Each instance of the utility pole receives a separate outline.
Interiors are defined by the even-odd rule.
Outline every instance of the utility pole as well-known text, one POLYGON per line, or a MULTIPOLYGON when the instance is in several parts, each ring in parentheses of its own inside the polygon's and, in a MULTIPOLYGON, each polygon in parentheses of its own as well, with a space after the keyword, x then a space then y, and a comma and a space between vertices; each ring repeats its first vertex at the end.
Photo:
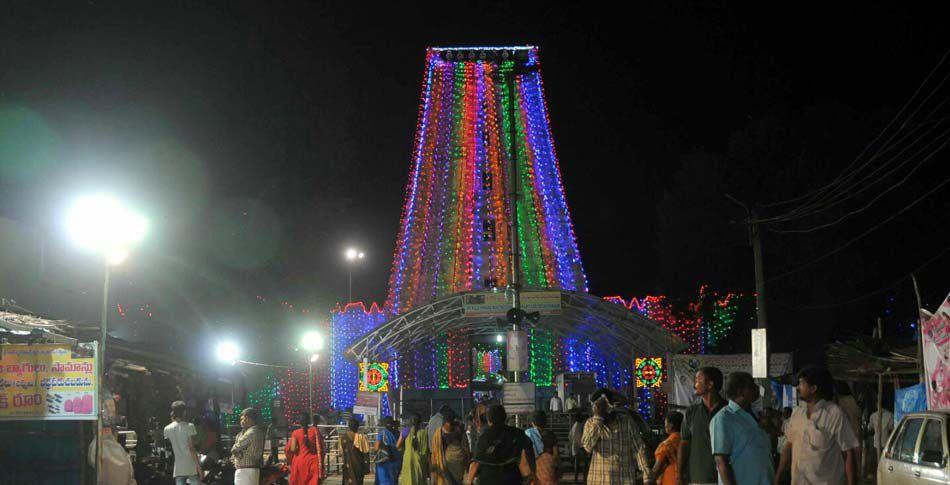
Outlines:
POLYGON ((749 221, 751 241, 754 259, 755 284, 756 290, 757 322, 757 328, 764 329, 768 327, 767 320, 764 273, 759 225, 756 211, 753 209, 749 211, 749 221))
MULTIPOLYGON (((753 251, 756 297, 757 329, 766 329, 766 342, 768 341, 767 329, 768 325, 766 303, 766 293, 759 221, 757 211, 728 194, 724 196, 744 209, 747 215, 747 221, 750 243, 753 251)), ((770 380, 767 376, 762 383, 764 390, 763 401, 766 406, 770 406, 772 397, 770 380)), ((766 376, 768 375, 769 347, 766 343, 766 376)))
POLYGON ((914 289, 917 305, 917 359, 916 359, 919 377, 919 382, 926 385, 927 379, 923 363, 922 334, 923 336, 923 321, 921 317, 922 302, 918 284, 915 274, 910 273, 914 289))

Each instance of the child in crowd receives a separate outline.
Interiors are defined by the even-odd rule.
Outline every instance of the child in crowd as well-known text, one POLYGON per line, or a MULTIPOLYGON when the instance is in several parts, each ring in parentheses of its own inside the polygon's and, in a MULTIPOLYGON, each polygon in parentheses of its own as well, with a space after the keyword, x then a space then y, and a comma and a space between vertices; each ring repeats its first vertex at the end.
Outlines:
POLYGON ((556 450, 557 448, 557 440, 554 434, 549 431, 545 431, 542 436, 543 450, 536 460, 536 485, 555 485, 559 482, 560 474, 556 450))

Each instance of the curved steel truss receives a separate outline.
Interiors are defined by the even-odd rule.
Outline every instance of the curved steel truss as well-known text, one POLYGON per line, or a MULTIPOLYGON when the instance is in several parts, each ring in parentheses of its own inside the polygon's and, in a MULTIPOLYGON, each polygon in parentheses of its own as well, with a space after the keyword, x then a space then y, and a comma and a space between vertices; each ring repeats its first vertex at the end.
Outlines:
MULTIPOLYGON (((661 355, 677 351, 686 346, 681 339, 657 323, 623 307, 586 293, 561 290, 561 313, 556 315, 542 315, 537 327, 549 329, 557 336, 585 336, 606 353, 621 358, 629 358, 634 356, 661 355)), ((397 316, 356 340, 346 351, 346 357, 353 361, 385 359, 395 354, 402 354, 420 344, 424 345, 440 333, 461 331, 471 336, 493 334, 499 331, 498 317, 474 317, 464 315, 463 292, 433 302, 397 316)))

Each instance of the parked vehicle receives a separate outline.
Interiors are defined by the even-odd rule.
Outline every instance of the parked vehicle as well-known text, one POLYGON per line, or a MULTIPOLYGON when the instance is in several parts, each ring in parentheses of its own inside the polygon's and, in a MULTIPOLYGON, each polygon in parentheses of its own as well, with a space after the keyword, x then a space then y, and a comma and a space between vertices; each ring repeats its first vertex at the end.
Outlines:
MULTIPOLYGON (((229 485, 234 483, 234 468, 229 460, 221 459, 216 460, 204 455, 200 455, 200 465, 205 474, 202 483, 210 485, 229 485)), ((285 465, 274 465, 262 467, 260 475, 260 485, 283 485, 288 483, 287 477, 290 472, 285 465)))
POLYGON ((882 485, 941 484, 950 484, 950 466, 948 466, 948 423, 950 423, 950 412, 937 412, 932 411, 905 415, 889 438, 880 458, 877 474, 877 484, 882 485))

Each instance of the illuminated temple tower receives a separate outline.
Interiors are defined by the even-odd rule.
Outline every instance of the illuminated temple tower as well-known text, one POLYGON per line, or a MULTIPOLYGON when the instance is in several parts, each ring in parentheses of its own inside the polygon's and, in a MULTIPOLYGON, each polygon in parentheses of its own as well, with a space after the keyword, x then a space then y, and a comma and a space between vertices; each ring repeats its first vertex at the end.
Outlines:
POLYGON ((530 47, 495 49, 429 49, 412 165, 394 259, 387 304, 396 314, 454 293, 507 286, 511 277, 511 237, 519 238, 522 288, 551 288, 586 291, 586 283, 560 175, 543 92, 537 48, 530 47), (518 210, 513 212, 509 197, 513 184, 509 168, 513 157, 517 165, 518 210), (510 224, 517 218, 517 235, 510 224))
MULTIPOLYGON (((351 406, 357 374, 354 365, 342 356, 353 341, 389 319, 461 292, 503 290, 512 284, 514 260, 518 262, 522 290, 563 290, 587 294, 587 285, 562 182, 547 112, 537 47, 509 47, 501 48, 428 48, 411 167, 389 283, 389 294, 383 309, 351 303, 333 314, 333 401, 337 407, 351 406)), ((432 332, 431 341, 392 357, 395 377, 411 388, 466 388, 470 382, 471 345, 465 331, 432 332)), ((589 363, 597 352, 585 338, 558 337, 541 326, 531 331, 531 381, 549 386, 556 370, 592 370, 589 363)), ((630 371, 613 369, 615 375, 630 371)))

